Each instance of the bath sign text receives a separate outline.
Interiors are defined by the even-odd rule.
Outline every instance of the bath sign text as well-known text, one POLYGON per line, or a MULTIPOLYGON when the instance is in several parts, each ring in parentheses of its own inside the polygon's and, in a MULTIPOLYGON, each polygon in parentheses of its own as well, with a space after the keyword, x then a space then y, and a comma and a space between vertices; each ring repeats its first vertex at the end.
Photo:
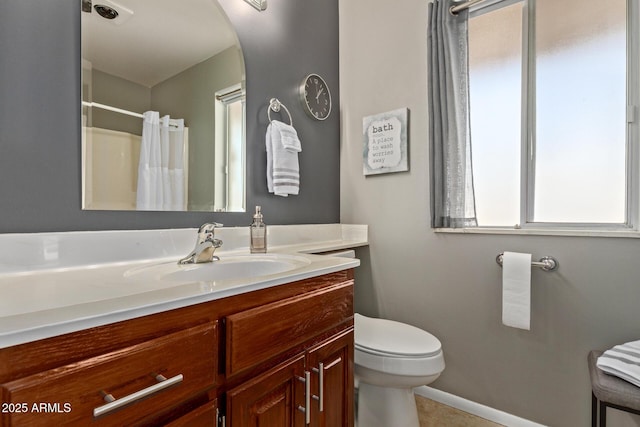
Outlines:
POLYGON ((363 160, 363 175, 368 175, 404 171, 408 170, 407 148, 408 144, 408 108, 404 108, 363 118, 363 135, 364 139, 363 160))

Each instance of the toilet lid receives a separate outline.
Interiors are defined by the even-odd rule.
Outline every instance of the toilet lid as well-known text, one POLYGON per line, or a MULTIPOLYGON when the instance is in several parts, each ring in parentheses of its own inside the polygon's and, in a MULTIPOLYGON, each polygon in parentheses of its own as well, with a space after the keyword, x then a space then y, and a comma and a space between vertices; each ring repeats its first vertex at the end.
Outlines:
POLYGON ((377 354, 410 357, 428 357, 438 354, 441 350, 441 343, 435 336, 423 330, 413 326, 391 320, 366 317, 355 313, 355 346, 360 350, 377 354))

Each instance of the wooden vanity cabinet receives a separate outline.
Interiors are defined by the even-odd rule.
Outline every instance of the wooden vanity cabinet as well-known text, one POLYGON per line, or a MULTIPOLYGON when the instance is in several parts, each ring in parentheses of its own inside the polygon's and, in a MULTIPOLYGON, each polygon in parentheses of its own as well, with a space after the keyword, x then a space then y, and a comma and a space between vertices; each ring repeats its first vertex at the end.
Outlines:
POLYGON ((256 367, 270 366, 269 361, 283 359, 277 355, 295 354, 280 365, 257 375, 252 375, 251 379, 230 390, 227 394, 228 425, 232 427, 263 426, 303 426, 307 424, 314 426, 345 427, 353 425, 353 282, 344 282, 339 284, 268 304, 228 316, 226 320, 227 376, 228 380, 256 367))
POLYGON ((354 426, 353 415, 353 327, 344 332, 316 346, 307 352, 294 357, 266 372, 227 392, 228 426, 233 427, 281 426, 348 427, 354 426))
POLYGON ((226 426, 304 426, 308 415, 311 426, 353 426, 353 270, 346 270, 292 283, 7 348, 0 350, 0 426, 105 425, 193 427, 221 425, 226 418, 226 426), (111 409, 105 398, 109 394, 118 402, 124 398, 132 401, 122 406, 111 409), (320 396, 324 405, 320 411, 320 396), (304 414, 299 408, 311 411, 304 414))

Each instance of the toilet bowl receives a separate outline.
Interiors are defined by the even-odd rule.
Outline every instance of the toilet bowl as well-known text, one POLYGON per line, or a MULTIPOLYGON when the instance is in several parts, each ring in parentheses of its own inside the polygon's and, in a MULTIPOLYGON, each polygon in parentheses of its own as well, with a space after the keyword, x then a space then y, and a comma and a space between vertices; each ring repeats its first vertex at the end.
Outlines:
POLYGON ((390 320, 368 317, 355 313, 355 375, 358 388, 357 425, 361 427, 419 427, 417 412, 413 388, 419 386, 428 384, 437 379, 445 367, 441 344, 439 340, 429 333, 413 326, 390 320))

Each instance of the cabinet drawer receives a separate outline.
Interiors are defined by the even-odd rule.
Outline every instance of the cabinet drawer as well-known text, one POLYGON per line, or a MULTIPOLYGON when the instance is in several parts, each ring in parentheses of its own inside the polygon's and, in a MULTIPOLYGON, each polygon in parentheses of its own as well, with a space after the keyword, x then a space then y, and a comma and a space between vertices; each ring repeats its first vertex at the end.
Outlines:
POLYGON ((131 425, 143 420, 152 420, 156 415, 166 411, 176 404, 215 385, 217 366, 217 321, 204 324, 105 354, 2 384, 3 402, 10 402, 24 410, 4 414, 3 425, 25 426, 54 425, 131 425), (110 411, 103 396, 108 394, 117 400, 110 405, 117 407, 110 411), (123 400, 129 404, 118 407, 123 400))
POLYGON ((228 316, 226 320, 226 374, 230 376, 256 365, 297 346, 327 330, 353 317, 353 280, 341 284, 286 299, 228 316))

